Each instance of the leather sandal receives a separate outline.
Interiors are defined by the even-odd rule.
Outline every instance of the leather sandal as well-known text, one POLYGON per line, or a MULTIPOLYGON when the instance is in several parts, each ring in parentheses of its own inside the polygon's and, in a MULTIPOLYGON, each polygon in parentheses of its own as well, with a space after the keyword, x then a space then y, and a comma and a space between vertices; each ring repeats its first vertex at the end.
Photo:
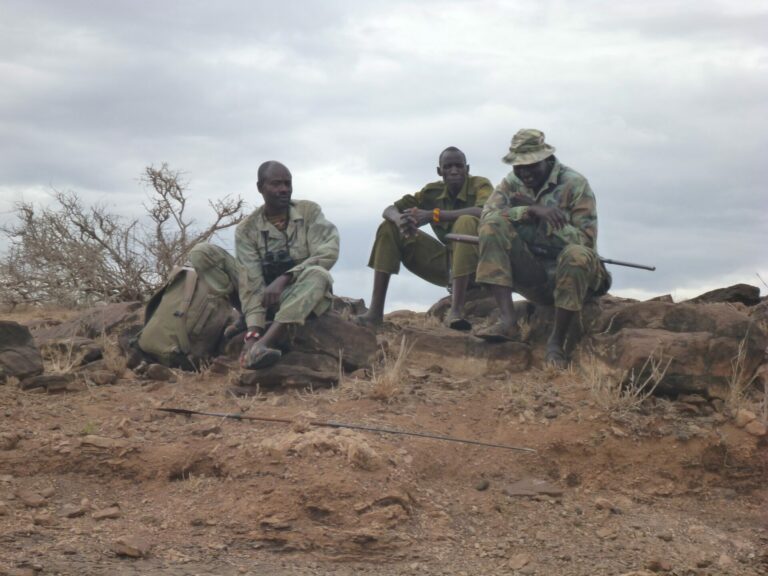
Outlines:
POLYGON ((282 354, 280 350, 260 345, 256 343, 246 353, 241 366, 248 369, 262 369, 272 366, 280 360, 282 354))
POLYGON ((445 326, 451 329, 462 331, 468 331, 472 329, 472 325, 467 319, 460 315, 454 313, 449 310, 446 314, 443 322, 445 326))

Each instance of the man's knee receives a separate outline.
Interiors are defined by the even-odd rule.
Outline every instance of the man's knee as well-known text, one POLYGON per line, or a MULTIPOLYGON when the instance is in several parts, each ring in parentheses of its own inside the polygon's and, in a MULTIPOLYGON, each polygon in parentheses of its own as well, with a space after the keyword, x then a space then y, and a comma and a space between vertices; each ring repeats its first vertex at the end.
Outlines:
POLYGON ((327 290, 332 286, 333 280, 331 275, 328 270, 320 266, 313 265, 305 268, 301 273, 296 280, 296 283, 310 282, 327 290))
POLYGON ((202 242, 195 245, 190 251, 188 255, 188 259, 191 265, 197 270, 204 270, 216 266, 223 258, 222 253, 227 254, 224 250, 212 244, 206 242, 202 242))
POLYGON ((583 269, 587 270, 591 269, 596 260, 596 256, 593 250, 587 247, 573 244, 569 244, 564 247, 558 256, 557 263, 558 268, 579 269, 583 269))
POLYGON ((386 240, 397 242, 400 238, 401 234, 397 225, 389 220, 385 219, 379 226, 377 230, 376 237, 377 241, 386 240))
POLYGON ((469 215, 462 215, 454 222, 451 231, 458 234, 476 235, 478 234, 479 218, 469 215))

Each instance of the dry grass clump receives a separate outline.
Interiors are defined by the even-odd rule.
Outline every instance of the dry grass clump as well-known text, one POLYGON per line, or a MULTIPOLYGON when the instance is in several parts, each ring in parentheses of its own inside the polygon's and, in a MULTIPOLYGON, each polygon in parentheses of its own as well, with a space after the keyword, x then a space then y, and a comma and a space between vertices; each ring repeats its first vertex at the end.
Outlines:
POLYGON ((340 396, 353 399, 368 398, 393 404, 403 391, 403 382, 406 377, 405 365, 413 345, 408 343, 403 335, 397 352, 393 354, 392 349, 382 348, 382 359, 380 365, 372 367, 370 379, 345 378, 341 386, 337 389, 340 396))
POLYGON ((591 396, 597 405, 606 412, 613 414, 624 414, 637 410, 654 392, 664 377, 672 361, 664 358, 663 350, 656 348, 648 357, 636 373, 633 369, 620 371, 611 369, 599 360, 592 354, 582 365, 584 377, 590 387, 591 396))
POLYGON ((51 346, 44 350, 42 354, 45 372, 51 374, 61 374, 70 372, 79 365, 82 359, 71 342, 63 347, 55 346, 51 346))
POLYGON ((96 340, 96 342, 102 350, 102 360, 105 368, 115 373, 118 378, 122 377, 127 368, 127 359, 120 347, 116 338, 103 335, 96 340))
POLYGON ((737 353, 731 361, 731 373, 728 379, 728 396, 726 400, 726 405, 734 412, 744 407, 748 399, 748 392, 753 385, 758 374, 750 375, 747 372, 747 346, 749 334, 751 328, 751 324, 740 342, 737 353))

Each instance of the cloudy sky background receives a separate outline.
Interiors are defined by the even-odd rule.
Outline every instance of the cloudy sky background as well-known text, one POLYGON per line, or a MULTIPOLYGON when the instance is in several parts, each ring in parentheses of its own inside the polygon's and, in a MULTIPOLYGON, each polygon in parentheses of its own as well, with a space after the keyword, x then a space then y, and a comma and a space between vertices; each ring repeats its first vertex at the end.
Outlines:
MULTIPOLYGON (((245 196, 251 209, 262 202, 255 187, 257 165, 267 159, 282 160, 294 173, 294 197, 317 200, 342 232, 342 255, 334 270, 336 294, 369 299, 373 274, 364 266, 384 206, 434 180, 438 151, 451 144, 465 150, 473 172, 498 183, 509 169, 499 161, 519 127, 542 128, 562 161, 588 177, 597 196, 600 222, 599 247, 605 257, 656 264, 656 273, 613 267, 615 294, 641 298, 670 293, 678 300, 739 281, 762 286, 756 273, 768 281, 768 158, 768 1, 665 0, 640 2, 516 0, 387 2, 353 1, 212 2, 174 1, 0 1, 0 221, 10 221, 16 201, 48 202, 51 188, 76 191, 88 202, 103 202, 125 216, 140 216, 146 193, 138 180, 145 166, 165 162, 186 174, 196 218, 206 221, 206 199, 229 194, 245 196)), ((446 293, 404 272, 392 282, 387 308, 423 309, 446 293)), ((218 243, 233 250, 233 234, 223 234, 218 243)))

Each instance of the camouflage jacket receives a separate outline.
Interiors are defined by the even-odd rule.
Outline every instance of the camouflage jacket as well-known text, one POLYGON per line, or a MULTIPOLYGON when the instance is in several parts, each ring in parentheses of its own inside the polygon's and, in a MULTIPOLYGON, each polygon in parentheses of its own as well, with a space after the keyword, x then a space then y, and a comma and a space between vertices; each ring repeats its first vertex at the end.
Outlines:
POLYGON ((518 225, 519 232, 524 240, 530 243, 547 244, 557 247, 572 243, 586 246, 596 250, 597 240, 597 215, 595 198, 587 180, 582 175, 562 164, 556 158, 549 177, 537 193, 527 187, 511 172, 498 185, 484 207, 483 214, 498 211, 511 222, 518 225), (539 223, 528 215, 528 207, 516 201, 513 196, 519 193, 531 199, 535 204, 559 207, 565 214, 568 222, 561 230, 554 230, 546 223, 539 223))
POLYGON ((318 204, 306 200, 292 201, 289 212, 289 220, 286 230, 281 232, 265 218, 263 206, 256 210, 236 227, 235 243, 240 283, 239 291, 247 326, 252 327, 264 327, 266 322, 266 310, 262 303, 263 293, 266 286, 262 266, 265 254, 270 253, 276 254, 282 250, 287 250, 295 265, 287 271, 293 275, 293 282, 305 268, 312 265, 319 265, 329 271, 336 262, 339 255, 340 238, 336 226, 325 218, 318 204))
MULTIPOLYGON (((487 178, 468 175, 460 191, 454 199, 448 192, 447 187, 442 180, 427 184, 418 193, 405 195, 393 204, 401 212, 414 207, 425 210, 432 210, 436 208, 443 210, 456 210, 473 207, 483 207, 493 191, 493 186, 487 178)), ((438 223, 431 223, 432 228, 439 240, 444 243, 444 236, 451 231, 454 222, 442 222, 438 223)))

